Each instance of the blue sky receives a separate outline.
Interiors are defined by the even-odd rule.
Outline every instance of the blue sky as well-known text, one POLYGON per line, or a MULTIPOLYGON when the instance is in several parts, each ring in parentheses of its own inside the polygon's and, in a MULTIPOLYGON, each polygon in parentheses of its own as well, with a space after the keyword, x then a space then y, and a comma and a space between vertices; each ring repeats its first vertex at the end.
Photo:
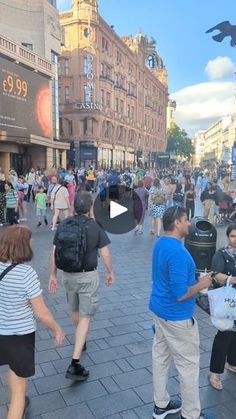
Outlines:
MULTIPOLYGON (((108 23, 114 25, 116 32, 120 35, 133 35, 140 30, 146 35, 154 37, 157 41, 157 49, 163 59, 168 71, 169 91, 172 95, 177 95, 181 107, 183 96, 186 96, 186 89, 193 89, 193 97, 196 93, 197 87, 204 92, 209 88, 211 93, 215 84, 219 101, 218 106, 222 103, 222 85, 229 94, 236 79, 234 75, 236 59, 236 48, 231 48, 228 37, 221 44, 213 41, 210 34, 205 34, 206 30, 225 20, 229 20, 232 24, 236 25, 236 0, 230 0, 111 0, 99 0, 99 12, 108 23)), ((59 10, 67 10, 71 4, 71 0, 58 0, 59 10)), ((232 106, 232 96, 231 103, 227 102, 222 112, 228 113, 228 109, 232 106)), ((207 123, 214 116, 208 115, 204 122, 207 123)))

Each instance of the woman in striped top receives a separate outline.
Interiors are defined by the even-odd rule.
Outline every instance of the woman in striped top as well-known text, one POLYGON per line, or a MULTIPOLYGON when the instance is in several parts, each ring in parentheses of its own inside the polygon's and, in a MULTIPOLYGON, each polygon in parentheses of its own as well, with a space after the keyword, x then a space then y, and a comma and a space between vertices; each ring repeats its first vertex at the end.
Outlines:
POLYGON ((25 226, 16 225, 7 228, 3 233, 0 240, 0 365, 9 365, 8 380, 10 392, 10 404, 7 419, 21 419, 24 413, 27 378, 35 374, 35 362, 34 358, 35 348, 35 343, 36 317, 40 320, 55 333, 55 340, 56 344, 61 344, 63 340, 64 335, 61 329, 54 319, 45 304, 42 295, 42 291, 37 274, 31 266, 24 264, 31 261, 33 254, 31 246, 31 230, 25 226))
POLYGON ((17 224, 16 214, 17 210, 17 204, 18 200, 17 193, 10 182, 6 181, 5 183, 6 201, 6 218, 10 225, 17 224))

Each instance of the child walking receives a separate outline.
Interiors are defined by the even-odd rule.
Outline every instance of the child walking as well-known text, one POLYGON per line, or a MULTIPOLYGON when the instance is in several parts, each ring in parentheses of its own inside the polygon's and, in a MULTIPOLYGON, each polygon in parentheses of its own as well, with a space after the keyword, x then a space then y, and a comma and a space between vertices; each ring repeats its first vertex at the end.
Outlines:
POLYGON ((47 200, 47 196, 45 192, 44 191, 44 186, 41 186, 40 185, 39 190, 35 197, 36 211, 36 215, 38 218, 38 222, 37 227, 39 227, 43 224, 42 223, 41 221, 43 216, 45 224, 46 225, 48 225, 48 222, 46 216, 46 212, 47 206, 46 208, 47 200))

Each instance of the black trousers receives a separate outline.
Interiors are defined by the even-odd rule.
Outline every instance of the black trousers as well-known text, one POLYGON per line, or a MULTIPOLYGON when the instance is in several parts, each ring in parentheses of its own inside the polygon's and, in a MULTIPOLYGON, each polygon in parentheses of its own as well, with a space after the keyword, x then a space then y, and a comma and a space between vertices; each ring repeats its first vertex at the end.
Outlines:
POLYGON ((186 204, 186 208, 187 216, 188 220, 194 217, 195 209, 195 205, 194 201, 187 201, 186 204), (191 213, 191 218, 190 215, 190 211, 191 213))
POLYGON ((220 374, 224 372, 224 367, 226 361, 231 365, 236 367, 236 332, 228 331, 223 332, 219 331, 215 337, 213 344, 211 356, 210 367, 210 371, 214 373, 220 374))
POLYGON ((5 194, 6 193, 0 192, 0 224, 4 224, 5 222, 5 202, 6 204, 5 198, 5 194))
POLYGON ((16 215, 15 209, 13 208, 7 208, 6 215, 7 219, 10 224, 10 225, 17 224, 16 215))

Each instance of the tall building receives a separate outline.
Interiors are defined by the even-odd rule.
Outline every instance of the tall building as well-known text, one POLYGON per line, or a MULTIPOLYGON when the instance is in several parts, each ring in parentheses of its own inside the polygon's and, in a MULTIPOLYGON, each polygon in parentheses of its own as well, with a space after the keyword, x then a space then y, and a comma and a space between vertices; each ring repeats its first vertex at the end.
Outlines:
POLYGON ((62 49, 62 55, 59 60, 60 68, 59 78, 60 92, 60 136, 66 141, 71 143, 70 164, 83 165, 91 164, 106 167, 118 167, 133 166, 139 163, 145 166, 156 159, 156 153, 166 151, 166 109, 168 100, 167 73, 162 60, 156 51, 156 43, 154 39, 150 40, 140 33, 134 37, 128 36, 120 38, 116 33, 113 26, 109 26, 99 14, 97 0, 74 0, 70 10, 60 14, 60 22, 65 32, 65 44, 62 49))
POLYGON ((56 1, 40 0, 35 1, 27 0, 15 0, 11 3, 7 0, 1 0, 0 11, 0 79, 1 83, 0 98, 0 166, 7 170, 13 166, 19 173, 23 173, 32 166, 49 167, 66 164, 66 152, 68 145, 59 141, 59 108, 58 85, 58 58, 63 40, 63 32, 59 23, 59 16, 56 6, 56 1))

